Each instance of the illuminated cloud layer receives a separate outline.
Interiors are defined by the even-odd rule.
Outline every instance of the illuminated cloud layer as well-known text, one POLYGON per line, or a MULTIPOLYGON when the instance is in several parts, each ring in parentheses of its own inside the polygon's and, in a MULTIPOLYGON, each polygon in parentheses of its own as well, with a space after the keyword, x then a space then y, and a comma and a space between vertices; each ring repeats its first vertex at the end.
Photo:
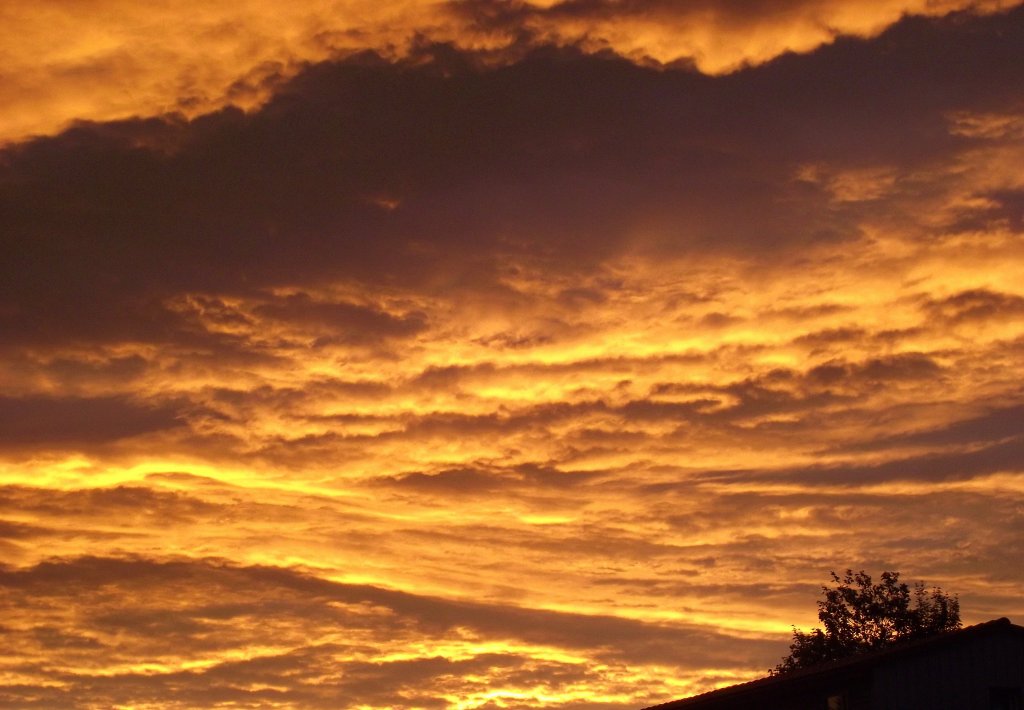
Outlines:
POLYGON ((325 2, 263 14, 96 2, 94 21, 72 30, 80 5, 5 11, 24 32, 7 59, 18 70, 0 92, 21 97, 3 135, 49 134, 6 145, 0 157, 0 615, 7 645, 0 657, 0 704, 13 707, 564 708, 632 708, 759 676, 785 651, 791 625, 812 624, 817 589, 831 568, 897 569, 959 593, 967 622, 1023 614, 1024 375, 1024 9, 985 4, 963 13, 952 3, 881 3, 867 16, 848 3, 804 0, 761 12, 729 2, 390 3, 385 11, 325 2), (30 70, 22 50, 60 32, 76 37, 30 70), (108 98, 133 85, 124 103, 108 98))
POLYGON ((384 3, 361 0, 305 0, 287 3, 240 0, 232 3, 156 0, 142 4, 125 0, 41 0, 31 3, 7 3, 0 7, 0 57, 5 65, 0 81, 0 142, 57 130, 77 119, 109 120, 177 111, 193 116, 229 104, 251 107, 261 104, 279 83, 309 64, 369 49, 400 57, 424 41, 454 41, 464 47, 491 50, 493 61, 538 44, 578 45, 593 50, 607 47, 636 59, 691 64, 711 73, 727 72, 747 64, 758 64, 790 51, 806 52, 841 35, 874 36, 906 13, 941 15, 958 10, 992 12, 1019 4, 1012 0, 874 0, 870 5, 856 0, 743 0, 394 0, 384 3))

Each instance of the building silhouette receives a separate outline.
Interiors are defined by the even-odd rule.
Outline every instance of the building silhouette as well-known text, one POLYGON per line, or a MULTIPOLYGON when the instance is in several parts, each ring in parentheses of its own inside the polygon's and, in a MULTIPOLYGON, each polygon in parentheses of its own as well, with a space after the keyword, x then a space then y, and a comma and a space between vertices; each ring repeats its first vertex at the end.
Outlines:
POLYGON ((945 633, 805 669, 720 689, 689 698, 660 704, 644 710, 839 710, 1023 710, 1022 693, 1024 686, 1024 628, 1002 618, 952 632, 945 633))

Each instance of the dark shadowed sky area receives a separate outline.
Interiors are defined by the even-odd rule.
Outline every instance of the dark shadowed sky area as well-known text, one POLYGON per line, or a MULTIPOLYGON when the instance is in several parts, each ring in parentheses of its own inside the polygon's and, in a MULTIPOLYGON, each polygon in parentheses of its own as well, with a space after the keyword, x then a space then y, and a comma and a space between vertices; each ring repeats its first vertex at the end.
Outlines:
POLYGON ((373 708, 625 710, 759 677, 786 652, 792 625, 811 626, 818 592, 831 569, 895 570, 959 594, 966 623, 1024 615, 1024 66, 1024 8, 1018 2, 613 0, 310 1, 275 8, 254 0, 214 9, 202 3, 44 0, 0 10, 0 338, 0 706, 23 708, 373 708))

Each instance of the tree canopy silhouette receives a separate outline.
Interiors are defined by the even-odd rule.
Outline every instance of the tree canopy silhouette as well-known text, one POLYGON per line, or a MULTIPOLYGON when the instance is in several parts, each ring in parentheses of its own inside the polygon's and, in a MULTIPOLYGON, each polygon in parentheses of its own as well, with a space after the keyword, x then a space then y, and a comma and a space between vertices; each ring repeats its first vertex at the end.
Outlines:
POLYGON ((912 590, 906 583, 899 582, 899 572, 882 572, 880 582, 874 584, 867 572, 847 570, 842 579, 832 570, 831 575, 834 586, 822 586, 825 599, 818 601, 818 617, 823 626, 806 633, 794 628, 790 652, 770 673, 780 674, 886 647, 899 642, 961 628, 958 597, 945 594, 938 586, 927 591, 923 582, 917 582, 912 590))

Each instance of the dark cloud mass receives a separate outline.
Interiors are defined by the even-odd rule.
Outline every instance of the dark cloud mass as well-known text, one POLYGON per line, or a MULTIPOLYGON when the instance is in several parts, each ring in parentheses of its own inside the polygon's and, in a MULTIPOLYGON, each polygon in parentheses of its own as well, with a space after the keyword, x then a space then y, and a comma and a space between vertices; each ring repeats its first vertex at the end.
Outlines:
POLYGON ((0 194, 5 251, 3 273, 3 330, 7 343, 51 337, 165 337, 191 327, 180 313, 168 312, 163 301, 177 292, 251 293, 273 287, 341 280, 446 289, 484 289, 495 283, 502 263, 539 260, 552 268, 590 268, 628 248, 682 254, 706 248, 781 252, 856 234, 856 222, 811 185, 791 182, 802 163, 825 161, 851 166, 883 162, 922 168, 961 141, 946 130, 946 113, 967 108, 998 111, 1017 101, 1023 77, 1015 57, 1024 33, 1020 10, 996 16, 904 20, 873 41, 842 39, 807 56, 785 56, 767 65, 714 80, 689 71, 644 68, 617 58, 540 47, 508 67, 480 68, 473 53, 430 44, 410 59, 391 64, 370 53, 311 67, 284 86, 264 108, 248 115, 231 108, 190 121, 172 118, 81 124, 59 135, 5 149, 0 194))
POLYGON ((174 406, 153 406, 147 403, 137 403, 121 397, 83 398, 58 398, 36 397, 16 398, 0 397, 0 446, 48 443, 54 445, 101 443, 177 427, 183 425, 180 409, 174 406))

